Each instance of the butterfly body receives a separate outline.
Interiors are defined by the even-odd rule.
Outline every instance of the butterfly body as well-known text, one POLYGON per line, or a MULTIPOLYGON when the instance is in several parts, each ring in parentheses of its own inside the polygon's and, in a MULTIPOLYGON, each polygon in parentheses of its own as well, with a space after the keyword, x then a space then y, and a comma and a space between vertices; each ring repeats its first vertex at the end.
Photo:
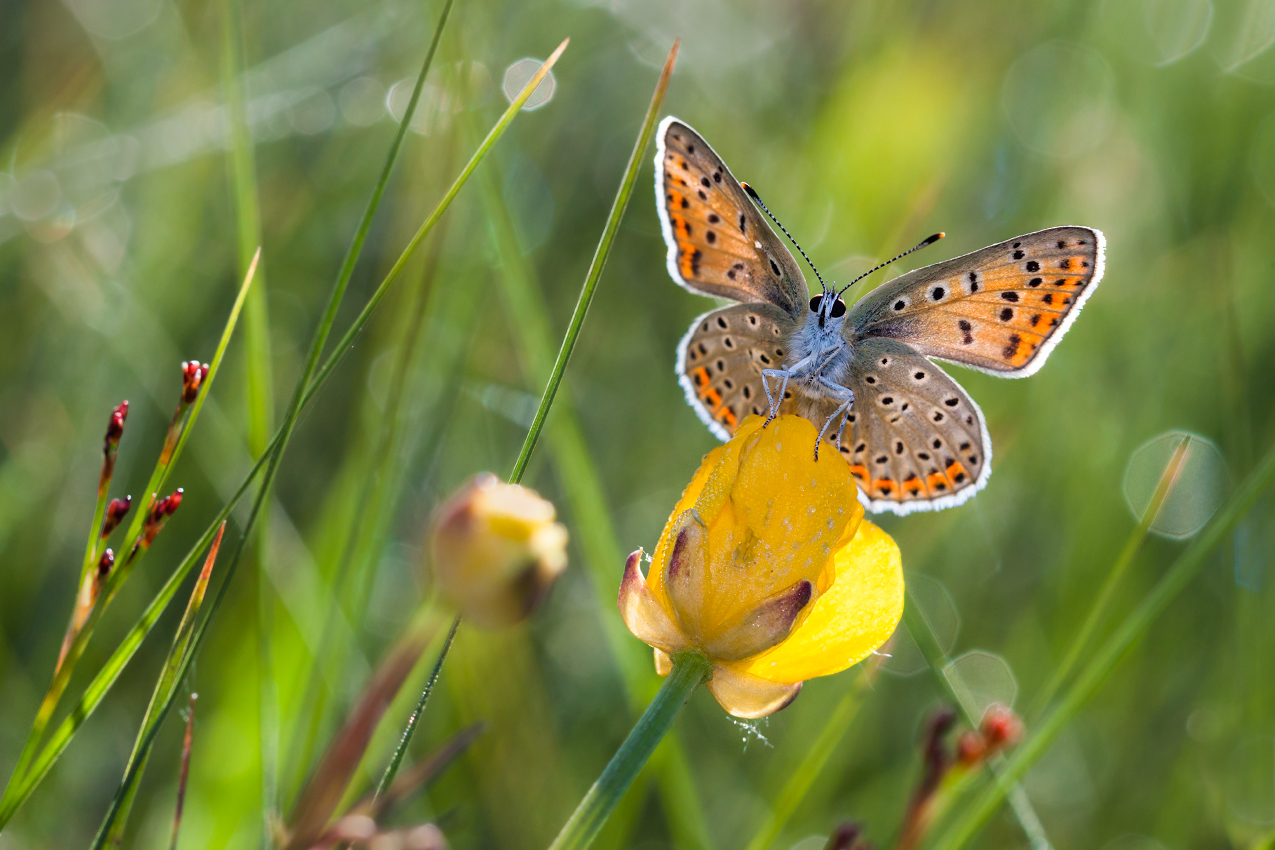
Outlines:
POLYGON ((718 437, 728 439, 746 415, 798 414, 821 427, 820 437, 843 455, 860 487, 860 499, 869 510, 904 514, 959 505, 984 486, 990 473, 991 443, 982 412, 968 394, 932 360, 944 360, 1003 377, 1024 377, 1038 370, 1102 278, 1103 234, 1088 227, 1057 227, 1031 233, 902 275, 878 287, 850 308, 828 287, 811 299, 799 266, 754 205, 755 194, 738 182, 700 135, 672 116, 660 125, 656 163, 657 204, 668 249, 668 269, 675 282, 693 291, 737 302, 696 318, 678 348, 677 372, 692 408, 718 437))

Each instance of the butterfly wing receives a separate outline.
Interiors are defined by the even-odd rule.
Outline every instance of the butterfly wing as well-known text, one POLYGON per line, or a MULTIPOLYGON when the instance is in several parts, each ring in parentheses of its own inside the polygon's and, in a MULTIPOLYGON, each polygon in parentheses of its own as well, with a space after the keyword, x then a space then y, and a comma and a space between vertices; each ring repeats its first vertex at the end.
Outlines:
MULTIPOLYGON (((795 321, 779 307, 765 303, 732 304, 697 317, 678 346, 677 373, 688 402, 714 434, 724 440, 729 439, 743 419, 750 414, 767 415, 768 405, 761 373, 763 369, 779 368, 785 356, 785 340, 795 321)), ((790 401, 780 408, 781 412, 791 412, 790 401)))
MULTIPOLYGON (((840 449, 860 487, 860 500, 870 512, 890 511, 902 515, 921 510, 937 510, 961 504, 985 486, 990 473, 991 443, 982 412, 962 388, 939 367, 905 343, 886 338, 866 338, 857 345, 846 383, 856 396, 840 449)), ((835 400, 820 398, 805 401, 804 415, 821 425, 837 406, 835 400)))
POLYGON ((774 234, 716 152, 691 127, 671 116, 663 120, 658 131, 655 164, 656 201, 668 250, 668 271, 676 282, 692 291, 742 302, 767 302, 796 318, 805 310, 808 294, 805 279, 790 252, 774 234))
POLYGON ((1104 239, 1100 231, 1085 227, 1056 227, 1018 237, 969 254, 910 272, 884 284, 854 306, 846 323, 847 335, 854 339, 882 337, 905 341, 921 353, 1005 377, 1026 377, 1039 369, 1103 277, 1104 239))

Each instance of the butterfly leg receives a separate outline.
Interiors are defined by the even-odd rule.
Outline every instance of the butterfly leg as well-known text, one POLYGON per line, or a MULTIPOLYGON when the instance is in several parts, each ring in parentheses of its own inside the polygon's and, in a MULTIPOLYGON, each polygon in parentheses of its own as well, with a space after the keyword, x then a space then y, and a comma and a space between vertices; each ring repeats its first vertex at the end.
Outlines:
POLYGON ((763 369, 762 374, 762 382, 768 401, 768 416, 763 428, 771 422, 776 417, 778 409, 784 398, 789 380, 793 375, 792 371, 785 369, 763 369), (768 379, 772 378, 778 381, 778 392, 773 394, 768 379))
POLYGON ((816 379, 823 390, 839 402, 838 407, 825 421, 816 441, 815 450, 815 459, 818 459, 819 446, 831 423, 839 417, 841 420, 836 433, 835 444, 840 447, 842 437, 854 400, 854 394, 850 389, 835 383, 820 375, 816 379))

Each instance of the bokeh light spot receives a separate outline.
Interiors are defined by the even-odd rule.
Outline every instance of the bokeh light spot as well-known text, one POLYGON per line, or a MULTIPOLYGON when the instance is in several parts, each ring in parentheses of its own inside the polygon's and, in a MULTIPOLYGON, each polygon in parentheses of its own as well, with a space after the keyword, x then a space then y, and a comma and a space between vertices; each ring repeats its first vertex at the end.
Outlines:
POLYGON ((1138 520, 1146 511, 1175 451, 1185 437, 1189 440, 1180 469, 1151 527, 1151 531, 1164 536, 1181 539, 1192 536, 1202 528, 1222 504, 1229 484, 1225 461, 1215 444, 1205 438, 1182 432, 1169 432, 1147 442, 1132 453, 1124 477, 1123 489, 1128 506, 1138 520))
POLYGON ((385 100, 386 92, 384 87, 375 77, 363 76, 352 80, 343 87, 338 98, 339 107, 344 120, 355 126, 368 126, 385 117, 386 113, 385 100))
POLYGON ((1113 73, 1102 55, 1091 48, 1062 41, 1050 41, 1028 50, 1006 72, 1002 94, 1003 107, 1012 129, 1026 146, 1041 153, 1060 158, 1072 158, 1091 150, 1105 138, 1113 125, 1116 111, 1113 73))
MULTIPOLYGON (((943 583, 933 578, 920 574, 909 574, 906 578, 908 597, 907 604, 915 604, 928 624, 941 651, 947 654, 955 644, 960 629, 960 620, 955 603, 943 583)), ((882 670, 900 676, 915 675, 926 668, 926 661, 915 641, 901 621, 890 640, 880 651, 888 656, 882 663, 882 670)))
POLYGON ((1012 708, 1017 694, 1018 686, 1009 664, 999 655, 980 650, 972 650, 951 661, 945 668, 944 672, 964 710, 973 718, 981 718, 990 706, 997 704, 1012 708))
MULTIPOLYGON (((542 60, 531 58, 523 58, 509 65, 504 74, 502 85, 502 89, 508 101, 512 103, 543 64, 542 60)), ((531 111, 548 103, 554 95, 556 82, 551 70, 532 93, 523 106, 523 111, 531 111)))

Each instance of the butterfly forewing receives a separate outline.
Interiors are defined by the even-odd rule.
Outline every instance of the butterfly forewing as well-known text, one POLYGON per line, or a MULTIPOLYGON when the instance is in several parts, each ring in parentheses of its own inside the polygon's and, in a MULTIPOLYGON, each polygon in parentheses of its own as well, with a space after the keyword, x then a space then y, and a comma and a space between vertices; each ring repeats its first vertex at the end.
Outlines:
POLYGON ((903 340, 925 354, 1007 377, 1024 377, 1039 369, 1101 279, 1103 268, 1103 238, 1101 232, 1085 227, 1059 227, 1032 233, 900 276, 883 285, 855 305, 847 323, 847 334, 853 339, 882 337, 903 340))
POLYGON ((777 306, 790 316, 799 316, 806 308, 807 291, 804 277, 790 253, 771 230, 718 155, 692 128, 670 116, 660 126, 655 164, 657 201, 667 247, 669 274, 683 286, 702 293, 743 302, 766 302, 777 306))
MULTIPOLYGON (((933 363, 902 342, 871 337, 857 347, 846 385, 856 394, 853 410, 839 447, 859 485, 862 499, 869 510, 905 514, 918 510, 935 510, 962 503, 985 485, 990 471, 990 442, 981 411, 961 387, 933 363)), ((831 413, 836 402, 823 399, 807 415, 817 421, 831 413)))
MULTIPOLYGON (((688 401, 703 421, 722 439, 729 439, 745 416, 752 414, 764 416, 769 412, 761 371, 779 367, 786 354, 785 338, 794 322, 784 311, 770 304, 751 303, 728 306, 703 315, 693 323, 679 346, 677 372, 688 401)), ((790 402, 780 410, 789 413, 790 402)))

